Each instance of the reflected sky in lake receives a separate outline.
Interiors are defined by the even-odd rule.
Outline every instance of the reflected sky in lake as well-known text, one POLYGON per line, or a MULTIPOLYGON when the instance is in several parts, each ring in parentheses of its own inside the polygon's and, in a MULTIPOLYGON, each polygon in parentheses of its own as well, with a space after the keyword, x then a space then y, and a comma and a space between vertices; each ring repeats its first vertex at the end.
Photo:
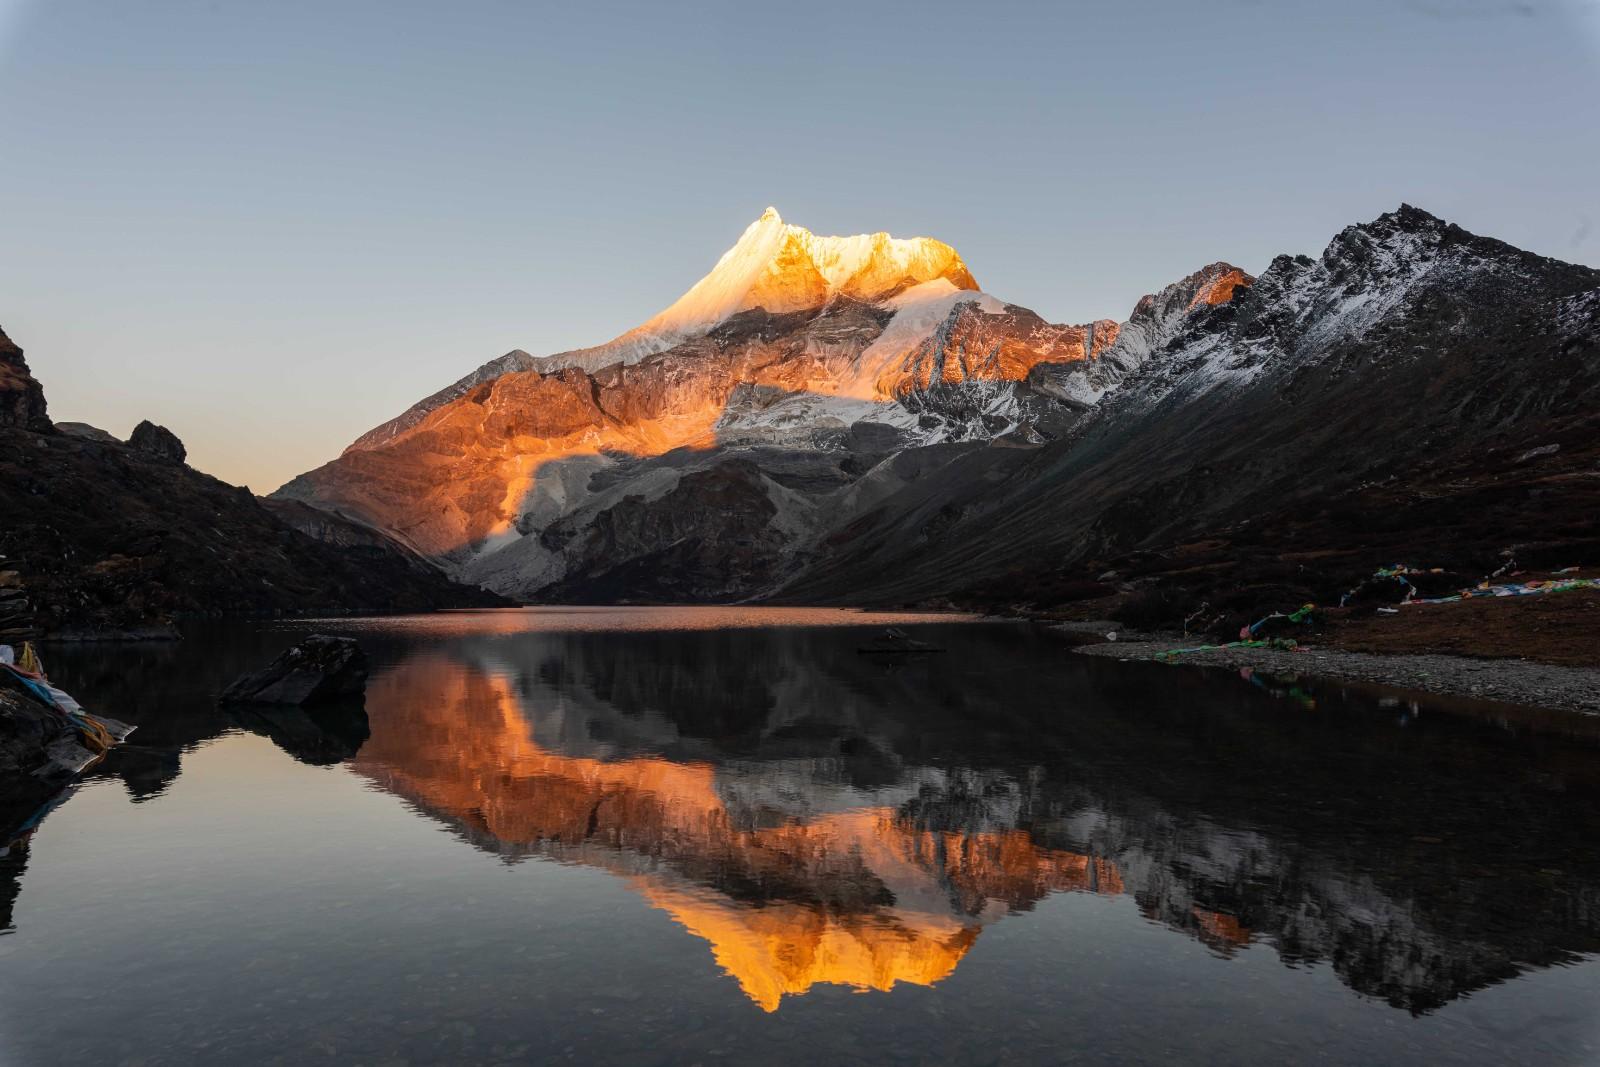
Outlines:
POLYGON ((1581 729, 1559 735, 1512 718, 1268 679, 1075 657, 1054 635, 1025 625, 894 618, 946 653, 906 657, 857 654, 887 621, 854 613, 611 609, 212 627, 181 644, 52 648, 51 672, 93 707, 140 724, 136 735, 0 862, 0 1029, 5 1062, 295 1062, 330 1053, 368 1061, 793 1062, 1130 1062, 1593 1062, 1600 988, 1600 746, 1581 729), (309 629, 357 634, 376 664, 363 708, 217 710, 211 694, 309 629))

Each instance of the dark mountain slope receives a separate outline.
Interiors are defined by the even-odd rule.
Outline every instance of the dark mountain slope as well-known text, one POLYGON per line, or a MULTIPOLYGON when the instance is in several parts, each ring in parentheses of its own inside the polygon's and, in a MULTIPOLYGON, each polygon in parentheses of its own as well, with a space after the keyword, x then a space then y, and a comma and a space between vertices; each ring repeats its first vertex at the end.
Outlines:
MULTIPOLYGON (((1419 478, 1447 463, 1457 479, 1437 488, 1459 511, 1480 479, 1506 481, 1502 458, 1545 443, 1552 433, 1589 433, 1577 423, 1600 405, 1600 271, 1542 259, 1407 207, 1339 234, 1320 259, 1279 257, 1251 288, 1197 314, 1069 436, 1018 461, 973 454, 947 468, 939 486, 915 486, 828 541, 826 553, 780 593, 782 599, 887 603, 951 596, 961 603, 995 603, 999 597, 1041 604, 1068 595, 1109 560, 1155 553, 1225 531, 1254 558, 1282 556, 1296 527, 1295 549, 1337 551, 1367 538, 1330 518, 1312 532, 1305 517, 1340 514, 1358 526, 1389 526, 1385 549, 1409 541, 1420 561, 1465 543, 1459 528, 1441 545, 1428 508, 1417 505, 1403 522, 1365 511, 1362 488, 1419 478)), ((1581 517, 1589 481, 1580 479, 1542 489, 1541 506, 1573 517, 1559 535, 1577 544, 1593 536, 1593 519, 1581 517)), ((1469 530, 1473 546, 1502 545, 1532 533, 1525 508, 1489 508, 1469 530)), ((1324 586, 1359 564, 1347 557, 1342 563, 1296 562, 1298 586, 1324 586)), ((1528 478, 1513 471, 1510 492, 1526 492, 1528 478)), ((1359 568, 1392 561, 1367 557, 1359 568)))
POLYGON ((368 543, 326 544, 280 520, 249 492, 193 470, 176 458, 183 448, 172 435, 150 426, 145 447, 55 432, 43 415, 43 399, 15 348, 0 333, 0 350, 8 346, 16 355, 0 362, 16 382, 2 395, 23 398, 21 418, 0 425, 0 583, 25 595, 34 627, 45 632, 138 630, 185 613, 300 612, 319 610, 411 610, 504 603, 493 594, 454 583, 436 569, 374 534, 368 543))

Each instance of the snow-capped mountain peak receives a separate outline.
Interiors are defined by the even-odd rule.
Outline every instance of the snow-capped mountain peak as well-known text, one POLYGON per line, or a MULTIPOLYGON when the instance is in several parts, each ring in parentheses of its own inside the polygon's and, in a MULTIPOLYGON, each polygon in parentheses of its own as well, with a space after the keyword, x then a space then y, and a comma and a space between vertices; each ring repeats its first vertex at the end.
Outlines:
POLYGON ((977 290, 979 286, 953 247, 929 237, 900 239, 883 232, 850 236, 819 236, 802 227, 786 223, 776 208, 769 206, 705 275, 671 305, 641 325, 600 346, 553 355, 540 362, 541 371, 576 365, 590 370, 615 362, 631 363, 705 333, 737 313, 758 308, 776 314, 820 307, 838 295, 878 303, 918 284, 943 279, 959 290, 977 290))
POLYGON ((818 308, 839 297, 881 304, 917 286, 939 281, 954 290, 978 291, 978 284, 954 248, 931 237, 895 238, 884 232, 846 236, 819 236, 802 227, 786 223, 776 208, 769 206, 718 260, 711 270, 671 305, 638 326, 601 345, 535 358, 519 350, 491 361, 356 440, 347 451, 378 447, 414 426, 431 411, 462 396, 474 386, 511 372, 536 370, 546 373, 573 366, 590 372, 615 363, 632 364, 705 334, 734 315, 758 308, 774 314, 818 308))

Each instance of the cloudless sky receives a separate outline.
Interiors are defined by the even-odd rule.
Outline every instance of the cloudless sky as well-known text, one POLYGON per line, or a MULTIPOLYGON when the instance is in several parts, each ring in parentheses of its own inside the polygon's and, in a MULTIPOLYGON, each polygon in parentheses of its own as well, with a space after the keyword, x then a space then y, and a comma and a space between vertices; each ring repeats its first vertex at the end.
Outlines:
POLYGON ((1554 257, 1600 264, 1600 0, 1237 0, 1081 3, 665 3, 401 2, 397 0, 0 0, 0 325, 25 349, 58 420, 90 421, 123 437, 141 417, 167 425, 185 439, 193 466, 263 492, 335 455, 358 434, 514 346, 539 354, 601 342, 648 318, 692 284, 767 204, 818 233, 928 234, 955 245, 985 289, 1059 322, 1126 316, 1138 296, 1219 258, 1258 272, 1279 252, 1318 253, 1336 230, 1409 201, 1472 229, 1554 257))

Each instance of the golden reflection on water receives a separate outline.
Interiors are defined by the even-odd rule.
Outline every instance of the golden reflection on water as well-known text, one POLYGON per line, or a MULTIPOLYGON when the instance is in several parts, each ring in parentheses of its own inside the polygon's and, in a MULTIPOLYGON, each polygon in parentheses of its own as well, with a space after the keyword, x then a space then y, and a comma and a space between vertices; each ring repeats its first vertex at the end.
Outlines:
POLYGON ((660 606, 548 606, 496 609, 449 610, 420 615, 301 620, 306 624, 331 623, 346 631, 372 630, 385 633, 447 637, 566 632, 611 633, 665 632, 881 625, 886 627, 910 624, 984 621, 981 616, 959 613, 872 611, 836 608, 723 605, 668 605, 660 606))
POLYGON ((366 696, 373 732, 351 765, 384 789, 453 824, 481 846, 508 854, 537 854, 607 870, 625 878, 642 897, 709 944, 716 960, 766 1012, 821 983, 888 991, 899 981, 928 986, 950 975, 985 925, 1058 890, 1121 893, 1121 874, 1108 860, 1040 847, 1020 830, 957 832, 919 828, 892 805, 872 805, 805 816, 756 819, 731 809, 723 770, 710 763, 643 757, 604 759, 564 756, 538 745, 524 705, 509 679, 441 657, 414 658, 374 679, 366 696))

